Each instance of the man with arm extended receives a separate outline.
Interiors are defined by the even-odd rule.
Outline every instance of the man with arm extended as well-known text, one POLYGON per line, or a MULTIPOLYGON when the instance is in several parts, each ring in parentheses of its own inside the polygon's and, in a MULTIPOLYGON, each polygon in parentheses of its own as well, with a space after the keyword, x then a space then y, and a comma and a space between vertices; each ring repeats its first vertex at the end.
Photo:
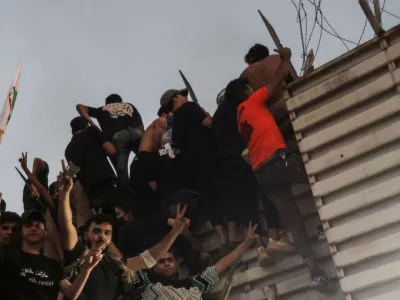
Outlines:
POLYGON ((123 102, 122 98, 116 94, 111 94, 106 98, 105 103, 107 105, 97 108, 90 107, 80 104, 76 106, 77 110, 81 116, 85 118, 92 126, 95 125, 91 118, 96 118, 98 121, 107 141, 113 141, 117 151, 114 163, 117 172, 119 185, 125 187, 129 184, 128 169, 128 164, 129 156, 132 151, 136 154, 144 131, 142 120, 140 115, 136 107, 129 103, 123 102))
MULTIPOLYGON (((179 234, 188 226, 190 221, 183 216, 187 208, 185 206, 181 212, 179 206, 178 208, 174 226, 168 234, 157 244, 144 252, 138 256, 127 259, 126 265, 121 259, 105 254, 98 265, 94 268, 82 293, 80 300, 87 300, 91 299, 102 300, 109 300, 122 294, 123 283, 133 283, 134 272, 139 270, 153 267, 161 256, 167 252, 179 234)), ((62 236, 62 241, 65 252, 65 260, 67 277, 72 278, 78 275, 83 261, 87 255, 88 248, 94 245, 104 243, 103 251, 107 251, 109 247, 116 247, 111 241, 113 230, 113 219, 107 215, 99 214, 92 216, 88 221, 84 237, 79 238, 76 230, 72 223, 72 215, 69 198, 72 185, 72 180, 67 177, 64 181, 64 189, 61 193, 59 211, 60 232, 62 236)))
POLYGON ((287 145, 274 118, 266 105, 272 99, 279 95, 282 86, 289 73, 291 52, 287 47, 277 51, 281 58, 279 67, 275 75, 268 85, 254 92, 250 86, 248 78, 240 78, 233 81, 228 85, 225 94, 226 98, 237 106, 239 132, 247 145, 253 170, 257 177, 264 192, 268 194, 278 209, 283 222, 291 231, 298 251, 305 261, 311 274, 314 286, 322 291, 329 291, 326 284, 327 280, 314 258, 313 252, 306 233, 302 217, 295 203, 291 188, 293 183, 306 183, 307 179, 302 162, 295 153, 288 151, 287 145))
POLYGON ((178 274, 179 268, 173 250, 170 250, 163 255, 151 271, 141 271, 136 274, 134 282, 135 291, 140 290, 143 300, 170 299, 186 299, 201 300, 205 294, 209 293, 215 285, 220 282, 221 275, 229 269, 253 244, 258 237, 255 233, 257 225, 253 226, 249 223, 247 234, 243 242, 227 255, 222 258, 213 266, 208 267, 203 271, 186 279, 178 279, 178 274))

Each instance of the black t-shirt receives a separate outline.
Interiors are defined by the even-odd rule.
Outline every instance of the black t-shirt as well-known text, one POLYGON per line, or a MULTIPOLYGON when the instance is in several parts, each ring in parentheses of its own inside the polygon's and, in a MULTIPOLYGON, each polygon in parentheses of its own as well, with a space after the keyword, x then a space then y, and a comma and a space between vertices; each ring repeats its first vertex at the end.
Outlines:
MULTIPOLYGON (((132 162, 130 176, 131 182, 131 186, 134 191, 143 190, 143 186, 147 186, 148 182, 155 181, 157 182, 157 198, 160 200, 180 189, 195 189, 196 187, 191 179, 187 174, 187 167, 185 166, 185 162, 179 154, 172 154, 162 149, 157 152, 152 153, 148 152, 143 152, 139 153, 136 159, 132 162)), ((141 201, 147 201, 142 197, 141 201)))
POLYGON ((149 220, 137 220, 137 219, 130 221, 121 227, 119 232, 118 243, 118 249, 121 251, 125 258, 128 258, 136 256, 148 249, 152 247, 162 240, 163 237, 167 235, 170 230, 169 226, 166 224, 166 220, 162 221, 154 217, 149 220))
POLYGON ((116 176, 107 158, 107 155, 101 145, 106 141, 103 134, 95 127, 89 127, 73 136, 65 151, 65 156, 68 162, 72 161, 76 166, 80 167, 80 171, 78 172, 77 177, 86 193, 90 193, 90 188, 97 184, 99 184, 114 180, 116 176))
POLYGON ((135 128, 141 125, 143 125, 141 117, 136 107, 129 103, 122 102, 118 103, 112 103, 98 108, 88 107, 88 112, 89 116, 97 119, 104 134, 107 140, 112 140, 114 134, 119 131, 126 128, 130 127, 135 128))
POLYGON ((183 157, 189 158, 208 157, 213 156, 215 152, 212 136, 210 128, 203 127, 202 123, 206 116, 205 112, 202 110, 200 106, 192 102, 187 102, 175 111, 172 129, 172 139, 174 144, 182 153, 183 157))
MULTIPOLYGON (((46 203, 42 197, 40 197, 37 199, 31 197, 31 192, 29 187, 30 183, 26 183, 24 187, 23 192, 23 197, 24 211, 31 210, 36 210, 44 214, 46 209, 46 203)), ((39 174, 36 175, 37 180, 47 189, 48 189, 48 178, 49 170, 48 166, 46 162, 44 162, 45 167, 40 170, 39 174)))
MULTIPOLYGON (((104 257, 91 272, 83 289, 78 299, 81 300, 110 300, 115 299, 119 292, 119 288, 122 288, 121 279, 122 272, 116 267, 114 263, 109 261, 104 257)), ((66 266, 77 260, 82 255, 86 248, 82 242, 78 241, 74 248, 70 251, 64 253, 64 261, 66 266)))
POLYGON ((218 107, 213 117, 212 130, 214 141, 220 155, 241 155, 246 148, 246 146, 242 138, 239 133, 238 129, 237 116, 237 108, 231 104, 225 101, 223 101, 218 107))
POLYGON ((58 296, 60 282, 62 279, 62 268, 59 262, 41 255, 35 255, 23 252, 21 249, 9 248, 0 248, 0 298, 3 300, 29 300, 33 299, 48 300, 56 300, 58 296))

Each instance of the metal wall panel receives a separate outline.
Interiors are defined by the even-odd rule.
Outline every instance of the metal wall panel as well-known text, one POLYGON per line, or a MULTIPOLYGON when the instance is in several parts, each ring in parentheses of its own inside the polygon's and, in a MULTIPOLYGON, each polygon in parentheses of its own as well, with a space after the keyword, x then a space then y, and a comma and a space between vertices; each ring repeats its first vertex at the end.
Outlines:
POLYGON ((382 37, 374 39, 314 71, 312 75, 300 79, 289 86, 286 101, 298 143, 309 178, 314 199, 322 222, 341 287, 347 299, 369 300, 400 299, 400 133, 400 68, 397 67, 400 60, 400 25, 384 33, 382 37))

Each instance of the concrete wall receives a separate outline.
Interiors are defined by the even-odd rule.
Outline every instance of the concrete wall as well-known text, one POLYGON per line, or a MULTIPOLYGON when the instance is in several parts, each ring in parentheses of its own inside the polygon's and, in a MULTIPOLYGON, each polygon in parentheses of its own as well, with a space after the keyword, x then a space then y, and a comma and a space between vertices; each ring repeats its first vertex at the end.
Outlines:
POLYGON ((312 74, 293 83, 288 90, 286 102, 311 185, 312 192, 325 230, 330 250, 341 287, 347 299, 370 300, 385 300, 400 299, 400 115, 400 70, 398 66, 400 59, 400 26, 389 31, 381 38, 376 38, 351 51, 318 69, 312 74))

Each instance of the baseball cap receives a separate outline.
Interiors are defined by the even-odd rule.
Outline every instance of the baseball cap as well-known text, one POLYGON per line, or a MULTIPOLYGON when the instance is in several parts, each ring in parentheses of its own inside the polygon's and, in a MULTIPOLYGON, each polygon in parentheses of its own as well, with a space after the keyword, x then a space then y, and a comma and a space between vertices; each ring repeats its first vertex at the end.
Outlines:
POLYGON ((167 106, 171 100, 174 96, 180 94, 186 96, 188 95, 188 91, 186 88, 184 89, 179 90, 175 89, 170 89, 165 92, 164 93, 161 97, 160 100, 160 105, 163 106, 167 106))
POLYGON ((41 222, 45 224, 45 220, 44 217, 39 211, 35 210, 27 210, 29 211, 25 211, 21 216, 21 218, 22 224, 26 224, 33 221, 37 221, 41 222))

